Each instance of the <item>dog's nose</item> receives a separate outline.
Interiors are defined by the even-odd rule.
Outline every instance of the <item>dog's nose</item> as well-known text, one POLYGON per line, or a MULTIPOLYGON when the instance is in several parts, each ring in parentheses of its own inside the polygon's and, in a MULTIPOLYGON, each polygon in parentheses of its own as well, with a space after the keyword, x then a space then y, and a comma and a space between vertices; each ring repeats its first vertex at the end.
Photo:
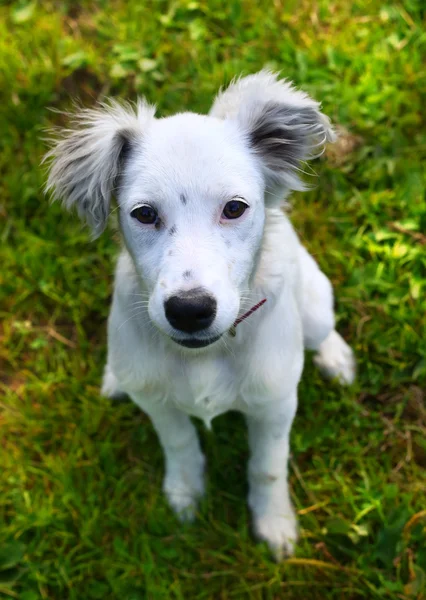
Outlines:
POLYGON ((178 295, 171 296, 165 303, 165 313, 168 320, 174 328, 187 333, 193 333, 208 328, 215 319, 217 303, 215 299, 201 288, 195 288, 195 289, 179 293, 178 295))

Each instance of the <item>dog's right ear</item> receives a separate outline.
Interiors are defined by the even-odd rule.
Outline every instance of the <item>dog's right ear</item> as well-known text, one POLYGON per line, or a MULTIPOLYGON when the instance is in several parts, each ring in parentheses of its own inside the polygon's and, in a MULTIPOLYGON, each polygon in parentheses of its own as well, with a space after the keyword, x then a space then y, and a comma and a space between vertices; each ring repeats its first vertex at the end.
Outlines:
POLYGON ((335 136, 329 120, 320 110, 320 105, 304 93, 294 88, 291 83, 285 80, 279 80, 277 74, 264 70, 232 82, 228 88, 219 93, 209 114, 217 118, 234 121, 243 133, 250 149, 258 158, 265 184, 265 201, 270 205, 276 204, 292 190, 304 190, 308 186, 298 177, 304 162, 321 154, 327 141, 333 141, 335 136))
POLYGON ((91 228, 95 238, 99 236, 105 228, 110 210, 111 197, 116 185, 126 157, 135 142, 140 139, 155 114, 155 107, 149 106, 144 100, 139 100, 136 106, 111 100, 98 108, 80 110, 72 119, 72 127, 61 132, 59 139, 54 139, 52 148, 46 155, 44 160, 50 161, 49 175, 45 190, 51 192, 54 199, 60 199, 68 209, 76 208, 79 215, 91 228))

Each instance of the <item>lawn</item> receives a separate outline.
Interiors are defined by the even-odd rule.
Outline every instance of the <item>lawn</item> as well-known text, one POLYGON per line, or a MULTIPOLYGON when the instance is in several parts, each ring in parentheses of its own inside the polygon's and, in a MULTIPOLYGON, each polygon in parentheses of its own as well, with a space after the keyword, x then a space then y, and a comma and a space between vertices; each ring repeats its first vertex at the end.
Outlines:
POLYGON ((32 1, 2 2, 0 8, 0 332, 0 597, 24 600, 108 600, 240 598, 267 599, 426 599, 426 300, 426 126, 426 39, 423 0, 401 2, 308 0, 297 1, 177 0, 32 1), (348 390, 323 381, 307 355, 305 375, 300 386, 300 406, 292 434, 291 489, 302 530, 295 557, 278 565, 272 561, 265 546, 253 542, 245 500, 247 445, 243 419, 236 413, 216 418, 211 433, 198 426, 208 461, 208 491, 195 524, 180 526, 160 493, 164 459, 148 419, 128 401, 112 402, 98 395, 105 352, 105 333, 118 235, 111 229, 94 243, 78 222, 44 197, 45 168, 39 165, 45 150, 44 129, 66 123, 63 115, 48 108, 67 110, 77 96, 86 106, 109 95, 133 99, 141 93, 157 104, 161 116, 185 109, 206 112, 216 90, 237 74, 254 72, 266 65, 279 70, 323 103, 323 109, 342 130, 341 140, 314 164, 313 191, 293 196, 292 218, 303 241, 335 284, 339 329, 357 353, 358 381, 348 390))

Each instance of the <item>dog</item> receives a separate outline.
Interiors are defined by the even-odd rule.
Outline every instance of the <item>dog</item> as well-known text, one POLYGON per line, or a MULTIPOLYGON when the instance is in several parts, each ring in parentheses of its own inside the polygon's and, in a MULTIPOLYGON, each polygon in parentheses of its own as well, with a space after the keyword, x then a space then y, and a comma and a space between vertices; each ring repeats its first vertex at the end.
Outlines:
POLYGON ((304 347, 316 351, 315 364, 328 376, 350 385, 356 376, 353 352, 335 329, 332 286, 299 240, 283 208, 291 191, 307 189, 299 177, 304 162, 320 155, 326 142, 334 140, 333 128, 317 102, 274 73, 265 70, 236 80, 218 94, 208 115, 185 112, 166 118, 155 118, 155 108, 142 99, 135 105, 110 100, 96 108, 80 110, 46 156, 50 163, 46 190, 70 209, 75 208, 97 237, 105 229, 114 197, 123 246, 117 261, 113 299, 108 322, 108 355, 101 392, 111 398, 125 393, 150 417, 165 453, 164 491, 171 507, 182 520, 194 518, 198 499, 204 494, 204 459, 190 416, 201 418, 209 428, 212 418, 232 409, 246 416, 251 457, 248 464, 249 501, 256 537, 267 542, 277 560, 292 554, 297 537, 297 524, 288 489, 289 434, 297 407, 297 390, 304 362, 304 347))

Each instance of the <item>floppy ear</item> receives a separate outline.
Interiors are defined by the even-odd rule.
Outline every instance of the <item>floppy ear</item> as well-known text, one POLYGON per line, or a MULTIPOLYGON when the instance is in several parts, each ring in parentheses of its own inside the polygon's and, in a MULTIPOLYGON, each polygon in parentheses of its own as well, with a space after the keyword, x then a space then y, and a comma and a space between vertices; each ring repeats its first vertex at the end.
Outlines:
POLYGON ((328 118, 319 111, 320 105, 304 93, 293 88, 290 82, 279 80, 277 74, 264 70, 256 74, 234 81, 225 91, 218 93, 209 115, 223 119, 235 120, 246 136, 250 148, 259 156, 266 186, 266 199, 273 201, 277 193, 285 194, 292 190, 303 190, 308 187, 299 179, 300 163, 318 156, 322 153, 326 141, 333 141, 335 136, 328 118))
POLYGON ((124 161, 134 142, 140 138, 149 120, 154 117, 155 109, 140 99, 135 107, 129 104, 122 104, 112 100, 94 109, 82 109, 72 117, 72 128, 63 130, 44 160, 51 160, 46 190, 56 199, 60 199, 68 209, 76 208, 79 215, 92 229, 94 238, 99 236, 105 228, 110 208, 111 197, 122 169, 124 161))

